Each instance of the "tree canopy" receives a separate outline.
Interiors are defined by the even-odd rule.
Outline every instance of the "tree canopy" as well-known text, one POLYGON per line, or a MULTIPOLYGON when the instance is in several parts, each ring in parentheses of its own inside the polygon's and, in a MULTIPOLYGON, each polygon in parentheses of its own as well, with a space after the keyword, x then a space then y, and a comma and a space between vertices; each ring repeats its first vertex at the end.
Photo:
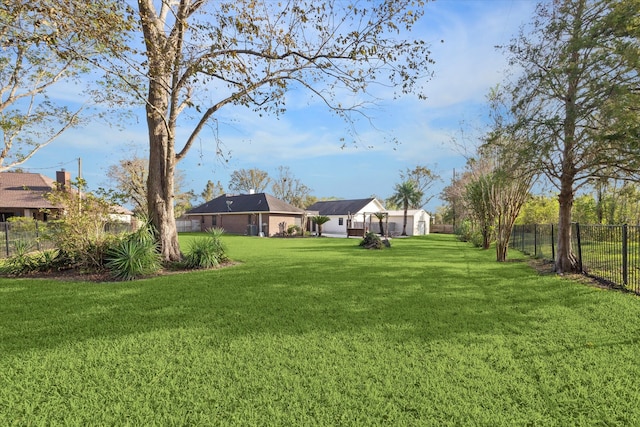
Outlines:
POLYGON ((262 193, 268 186, 271 180, 269 177, 267 172, 256 168, 250 169, 242 169, 233 171, 229 184, 229 188, 232 192, 236 192, 248 194, 252 191, 258 193, 262 193))
MULTIPOLYGON (((115 187, 117 198, 132 206, 135 213, 145 217, 148 215, 149 208, 148 208, 146 187, 148 178, 148 160, 135 154, 126 157, 115 164, 110 165, 106 174, 110 181, 110 186, 115 187)), ((175 209, 174 214, 176 218, 180 217, 182 214, 192 207, 191 203, 195 196, 192 190, 184 190, 185 184, 185 175, 183 170, 177 170, 175 176, 175 196, 173 201, 175 209)))
POLYGON ((278 176, 272 181, 272 191, 274 196, 294 206, 302 208, 311 205, 310 198, 311 189, 301 182, 301 180, 295 177, 289 167, 283 166, 278 167, 278 176))
POLYGON ((404 212, 403 219, 403 229, 401 235, 406 236, 407 217, 408 209, 418 207, 423 197, 423 193, 416 187, 416 182, 412 180, 409 180, 395 185, 394 189, 394 193, 390 198, 391 203, 398 206, 401 206, 404 212))
MULTIPOLYGON (((370 93, 374 84, 385 88, 396 96, 412 93, 422 96, 422 84, 429 75, 430 55, 426 41, 412 39, 410 30, 424 13, 425 0, 384 0, 379 2, 294 0, 279 2, 268 0, 214 1, 198 0, 139 0, 137 10, 139 26, 133 35, 140 44, 140 49, 131 51, 121 62, 110 65, 111 75, 119 77, 137 100, 145 105, 149 138, 149 174, 147 194, 152 222, 157 229, 164 261, 181 259, 173 215, 173 178, 177 162, 183 159, 195 142, 204 140, 201 135, 223 107, 241 106, 262 112, 279 114, 285 110, 286 94, 292 89, 302 89, 316 97, 333 112, 346 118, 377 99, 370 93), (351 105, 345 99, 354 99, 351 105)), ((214 135, 206 140, 217 141, 214 135)))
POLYGON ((514 153, 520 162, 542 172, 559 191, 559 218, 556 269, 559 273, 574 271, 577 267, 571 248, 571 212, 576 191, 593 179, 614 178, 636 179, 640 166, 640 148, 637 131, 640 121, 637 107, 640 103, 640 78, 638 64, 640 46, 637 0, 564 0, 555 2, 543 3, 538 6, 530 28, 524 29, 508 47, 510 62, 523 71, 508 87, 514 123, 512 132, 522 144, 519 152, 514 153))
MULTIPOLYGON (((67 130, 81 123, 86 104, 82 102, 74 106, 57 105, 49 99, 49 94, 54 88, 77 81, 80 76, 87 77, 92 70, 88 65, 90 61, 108 53, 119 54, 125 45, 124 40, 131 23, 124 4, 118 0, 98 0, 89 2, 77 0, 61 2, 53 0, 7 1, 0 4, 0 106, 0 172, 21 165, 41 149, 60 137, 67 130)), ((97 95, 87 88, 89 95, 97 95)))

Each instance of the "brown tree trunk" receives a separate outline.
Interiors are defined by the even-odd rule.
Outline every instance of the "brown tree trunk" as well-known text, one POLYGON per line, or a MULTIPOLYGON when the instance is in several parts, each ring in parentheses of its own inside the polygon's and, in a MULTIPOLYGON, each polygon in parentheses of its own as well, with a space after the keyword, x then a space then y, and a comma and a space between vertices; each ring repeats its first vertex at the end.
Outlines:
POLYGON ((496 256, 497 262, 505 262, 507 258, 508 248, 508 242, 504 242, 498 241, 496 244, 496 256))
POLYGON ((483 244, 482 245, 483 250, 487 250, 490 248, 491 244, 491 230, 489 225, 485 224, 482 227, 483 244))
POLYGON ((496 241, 496 258, 497 262, 505 262, 507 257, 508 245, 512 224, 512 221, 506 224, 501 215, 499 215, 497 220, 496 241))
MULTIPOLYGON (((574 186, 576 174, 576 161, 575 157, 576 131, 578 117, 576 103, 580 78, 578 68, 580 52, 572 51, 570 58, 570 64, 574 65, 567 69, 568 84, 564 101, 563 146, 562 170, 560 178, 559 211, 558 236, 558 245, 556 258, 555 269, 558 274, 577 272, 578 266, 571 249, 571 217, 574 198, 574 186)), ((580 1, 578 5, 577 17, 581 17, 584 9, 584 1, 580 1)), ((574 23, 575 33, 579 33, 581 22, 579 18, 574 23)))
POLYGON ((406 228, 407 224, 408 207, 409 206, 405 204, 404 209, 403 223, 403 227, 401 235, 403 236, 407 236, 406 228))
POLYGON ((160 244, 161 255, 163 262, 178 261, 182 258, 179 246, 174 214, 174 172, 177 161, 175 151, 175 120, 171 113, 176 106, 171 97, 175 92, 175 76, 172 75, 175 63, 179 63, 179 34, 173 33, 168 37, 165 33, 164 20, 159 18, 151 0, 139 0, 138 4, 145 41, 147 48, 149 83, 149 90, 146 108, 149 137, 149 167, 147 183, 147 206, 149 217, 158 234, 157 237, 160 244))
POLYGON ((181 260, 182 256, 179 245, 176 225, 174 215, 174 179, 175 161, 174 143, 170 128, 162 113, 167 111, 168 101, 168 95, 160 83, 155 81, 150 84, 149 93, 149 101, 147 105, 147 120, 149 135, 149 166, 147 186, 147 197, 149 217, 158 234, 162 260, 166 262, 181 260))
POLYGON ((559 204, 558 240, 555 270, 558 274, 569 273, 578 271, 578 266, 575 257, 572 252, 571 241, 571 217, 573 201, 572 179, 563 177, 561 184, 561 190, 558 198, 559 204))

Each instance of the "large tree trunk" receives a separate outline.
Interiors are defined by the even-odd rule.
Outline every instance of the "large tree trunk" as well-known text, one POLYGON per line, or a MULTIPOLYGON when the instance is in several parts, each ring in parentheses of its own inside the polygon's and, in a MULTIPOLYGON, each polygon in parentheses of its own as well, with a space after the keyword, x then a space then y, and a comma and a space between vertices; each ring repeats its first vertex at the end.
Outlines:
POLYGON ((156 230, 160 246, 162 261, 168 262, 181 260, 182 256, 179 246, 174 214, 174 172, 177 161, 175 151, 175 118, 171 113, 175 108, 175 102, 171 96, 175 94, 175 65, 179 63, 179 34, 173 33, 168 36, 165 33, 165 3, 159 15, 157 14, 152 0, 139 0, 138 5, 147 48, 149 83, 149 90, 146 108, 149 137, 149 167, 147 185, 147 208, 150 219, 156 230))
MULTIPOLYGON (((558 235, 558 244, 555 268, 558 274, 578 272, 578 266, 571 247, 571 217, 574 198, 574 188, 576 173, 576 161, 575 157, 576 131, 578 117, 576 103, 580 78, 578 70, 578 66, 580 53, 572 50, 570 58, 570 64, 575 65, 568 68, 567 75, 567 88, 564 103, 565 116, 563 123, 563 137, 562 172, 560 177, 559 212, 558 235)), ((576 17, 581 17, 584 9, 584 1, 580 1, 577 6, 576 17)), ((579 18, 574 23, 575 33, 579 33, 581 22, 579 18)))
POLYGON ((573 201, 574 197, 573 193, 572 184, 573 180, 563 176, 561 183, 561 190, 558 197, 559 205, 558 242, 555 269, 558 274, 577 272, 578 268, 577 262, 573 254, 571 244, 571 217, 573 201))
POLYGON ((158 238, 161 248, 161 254, 163 261, 168 262, 181 260, 182 256, 179 245, 176 225, 174 215, 174 183, 175 157, 173 136, 162 112, 166 110, 168 103, 167 95, 161 84, 152 81, 149 91, 149 102, 147 106, 147 121, 149 133, 149 166, 147 186, 147 197, 149 216, 158 234, 158 238))

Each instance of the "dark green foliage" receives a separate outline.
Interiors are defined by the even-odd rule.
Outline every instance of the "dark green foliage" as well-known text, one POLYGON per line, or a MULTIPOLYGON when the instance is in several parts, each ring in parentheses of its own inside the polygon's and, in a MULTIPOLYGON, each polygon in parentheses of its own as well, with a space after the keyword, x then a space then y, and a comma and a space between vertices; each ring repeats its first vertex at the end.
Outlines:
POLYGON ((386 246, 387 247, 391 246, 387 240, 383 241, 376 233, 371 232, 367 232, 365 236, 359 245, 367 249, 381 249, 386 246))
POLYGON ((207 232, 206 236, 197 238, 191 241, 189 245, 189 249, 184 259, 185 266, 189 268, 210 268, 215 267, 228 259, 225 253, 225 249, 222 243, 221 237, 224 231, 219 228, 212 228, 207 232))
POLYGON ((322 236, 322 225, 331 220, 331 218, 327 216, 320 215, 316 215, 316 216, 309 217, 311 221, 318 226, 318 236, 322 236))
POLYGON ((468 220, 464 220, 458 227, 455 231, 455 233, 460 241, 472 243, 475 247, 483 247, 483 235, 473 223, 468 220))
POLYGON ((161 264, 158 247, 154 235, 154 229, 148 221, 140 229, 126 237, 114 246, 107 249, 105 266, 114 278, 120 280, 130 280, 154 273, 160 270, 161 264))
POLYGON ((24 251, 16 249, 17 254, 5 260, 0 267, 0 274, 12 276, 19 276, 37 272, 46 272, 61 268, 65 263, 64 258, 58 250, 49 250, 41 252, 36 252, 28 253, 24 251))

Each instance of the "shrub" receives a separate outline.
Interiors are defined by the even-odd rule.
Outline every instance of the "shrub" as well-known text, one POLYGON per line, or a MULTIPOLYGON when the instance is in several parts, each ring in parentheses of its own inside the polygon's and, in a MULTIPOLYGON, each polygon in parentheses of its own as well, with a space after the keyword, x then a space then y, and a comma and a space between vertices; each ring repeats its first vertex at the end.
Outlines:
POLYGON ((142 227, 135 232, 130 234, 113 246, 107 249, 105 266, 114 278, 120 280, 132 280, 142 276, 152 274, 160 270, 161 264, 158 248, 155 238, 155 233, 153 228, 148 220, 142 227))
POLYGON ((18 239, 13 242, 13 248, 15 253, 17 257, 21 257, 24 256, 33 249, 33 245, 29 240, 23 239, 18 239))
POLYGON ((206 237, 201 237, 193 240, 190 245, 184 260, 186 268, 211 268, 217 266, 228 259, 225 253, 225 249, 220 238, 225 231, 220 228, 212 228, 207 232, 206 237))
POLYGON ((70 268, 99 270, 104 266, 106 251, 120 240, 105 232, 105 224, 109 222, 109 216, 114 202, 84 191, 84 183, 80 180, 76 183, 77 191, 69 191, 62 189, 55 190, 45 196, 50 203, 62 209, 50 212, 51 219, 43 236, 54 244, 69 261, 70 268))
POLYGON ((468 220, 464 220, 455 231, 460 241, 472 243, 476 247, 483 247, 484 241, 482 233, 478 228, 479 227, 474 227, 473 223, 468 220))
POLYGON ((154 248, 142 242, 132 239, 123 241, 109 251, 106 266, 114 278, 121 280, 132 280, 141 276, 151 274, 159 270, 161 266, 157 252, 154 248))
POLYGON ((371 232, 367 232, 362 240, 359 245, 367 249, 380 249, 384 247, 389 245, 387 240, 385 243, 381 239, 378 234, 371 232))
POLYGON ((27 217, 12 217, 7 220, 9 224, 9 236, 2 235, 7 239, 14 254, 23 254, 40 248, 40 242, 37 222, 33 218, 27 217))
POLYGON ((300 232, 302 231, 300 226, 293 224, 295 225, 290 225, 287 229, 287 235, 291 236, 295 236, 302 233, 300 232))
POLYGON ((29 233, 35 232, 37 227, 36 222, 33 218, 27 217, 22 217, 14 216, 7 220, 11 225, 11 231, 19 233, 22 232, 31 232, 29 233))
POLYGON ((7 259, 4 262, 0 267, 0 273, 8 275, 18 276, 30 273, 50 271, 61 266, 63 262, 58 250, 48 250, 46 251, 29 253, 23 252, 7 259))

